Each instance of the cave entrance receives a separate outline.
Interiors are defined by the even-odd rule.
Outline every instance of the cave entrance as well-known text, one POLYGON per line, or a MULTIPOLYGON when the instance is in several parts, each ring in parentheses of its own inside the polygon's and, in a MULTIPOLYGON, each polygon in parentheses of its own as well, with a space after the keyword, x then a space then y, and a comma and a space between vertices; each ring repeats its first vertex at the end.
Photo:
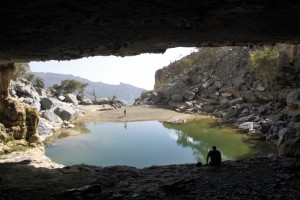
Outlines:
POLYGON ((66 61, 29 62, 29 64, 34 76, 44 79, 46 89, 56 84, 60 85, 62 80, 74 80, 88 84, 84 91, 84 95, 93 101, 97 97, 110 99, 115 97, 127 105, 133 104, 135 99, 140 97, 141 92, 144 90, 153 90, 155 78, 155 71, 193 52, 197 51, 197 48, 187 48, 179 47, 166 50, 166 52, 162 54, 142 54, 135 56, 124 57, 108 56, 101 56, 84 58, 76 60, 66 61))

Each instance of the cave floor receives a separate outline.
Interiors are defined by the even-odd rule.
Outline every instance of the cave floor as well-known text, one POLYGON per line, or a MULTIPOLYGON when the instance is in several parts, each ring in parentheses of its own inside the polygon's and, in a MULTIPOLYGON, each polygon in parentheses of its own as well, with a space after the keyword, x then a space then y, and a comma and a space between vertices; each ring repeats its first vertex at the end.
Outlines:
POLYGON ((235 161, 224 161, 221 167, 217 168, 209 166, 198 166, 194 163, 190 164, 157 166, 141 169, 126 166, 100 167, 84 165, 85 164, 67 167, 57 166, 52 169, 45 167, 35 167, 30 160, 25 160, 18 162, 0 164, 0 199, 21 199, 25 200, 30 199, 288 199, 292 200, 300 199, 300 158, 282 158, 274 156, 269 157, 261 157, 251 158, 235 161))

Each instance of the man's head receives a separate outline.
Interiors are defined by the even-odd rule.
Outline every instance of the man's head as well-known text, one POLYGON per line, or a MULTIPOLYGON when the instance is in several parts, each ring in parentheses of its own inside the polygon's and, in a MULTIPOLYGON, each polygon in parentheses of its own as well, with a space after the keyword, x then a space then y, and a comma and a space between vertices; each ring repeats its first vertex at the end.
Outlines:
POLYGON ((212 149, 215 150, 216 150, 216 146, 213 146, 212 149))

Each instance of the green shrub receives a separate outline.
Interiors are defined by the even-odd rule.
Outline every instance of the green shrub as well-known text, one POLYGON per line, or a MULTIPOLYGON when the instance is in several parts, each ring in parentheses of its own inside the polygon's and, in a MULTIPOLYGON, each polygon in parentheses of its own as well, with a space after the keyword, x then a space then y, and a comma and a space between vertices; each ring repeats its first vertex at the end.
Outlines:
POLYGON ((255 73, 258 78, 265 78, 269 80, 274 80, 280 69, 280 54, 278 49, 277 48, 273 48, 271 49, 267 47, 266 47, 262 50, 260 50, 250 51, 250 63, 255 73))

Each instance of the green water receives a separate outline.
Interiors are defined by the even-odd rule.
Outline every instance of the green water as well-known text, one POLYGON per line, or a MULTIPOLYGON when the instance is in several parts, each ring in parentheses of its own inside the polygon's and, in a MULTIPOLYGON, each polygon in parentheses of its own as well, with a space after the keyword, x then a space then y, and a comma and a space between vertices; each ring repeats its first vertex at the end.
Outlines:
POLYGON ((146 121, 142 122, 114 123, 87 123, 77 127, 75 129, 83 134, 75 137, 62 137, 51 144, 47 144, 46 155, 56 162, 66 165, 71 165, 83 163, 93 165, 101 166, 124 165, 133 166, 139 168, 148 167, 154 165, 177 164, 202 162, 205 163, 206 156, 211 147, 215 145, 221 151, 223 160, 233 160, 252 156, 265 155, 275 152, 274 147, 265 143, 256 142, 252 143, 245 139, 245 135, 240 133, 236 130, 224 124, 220 124, 213 121, 196 121, 187 123, 182 125, 178 125, 153 121, 146 121))

